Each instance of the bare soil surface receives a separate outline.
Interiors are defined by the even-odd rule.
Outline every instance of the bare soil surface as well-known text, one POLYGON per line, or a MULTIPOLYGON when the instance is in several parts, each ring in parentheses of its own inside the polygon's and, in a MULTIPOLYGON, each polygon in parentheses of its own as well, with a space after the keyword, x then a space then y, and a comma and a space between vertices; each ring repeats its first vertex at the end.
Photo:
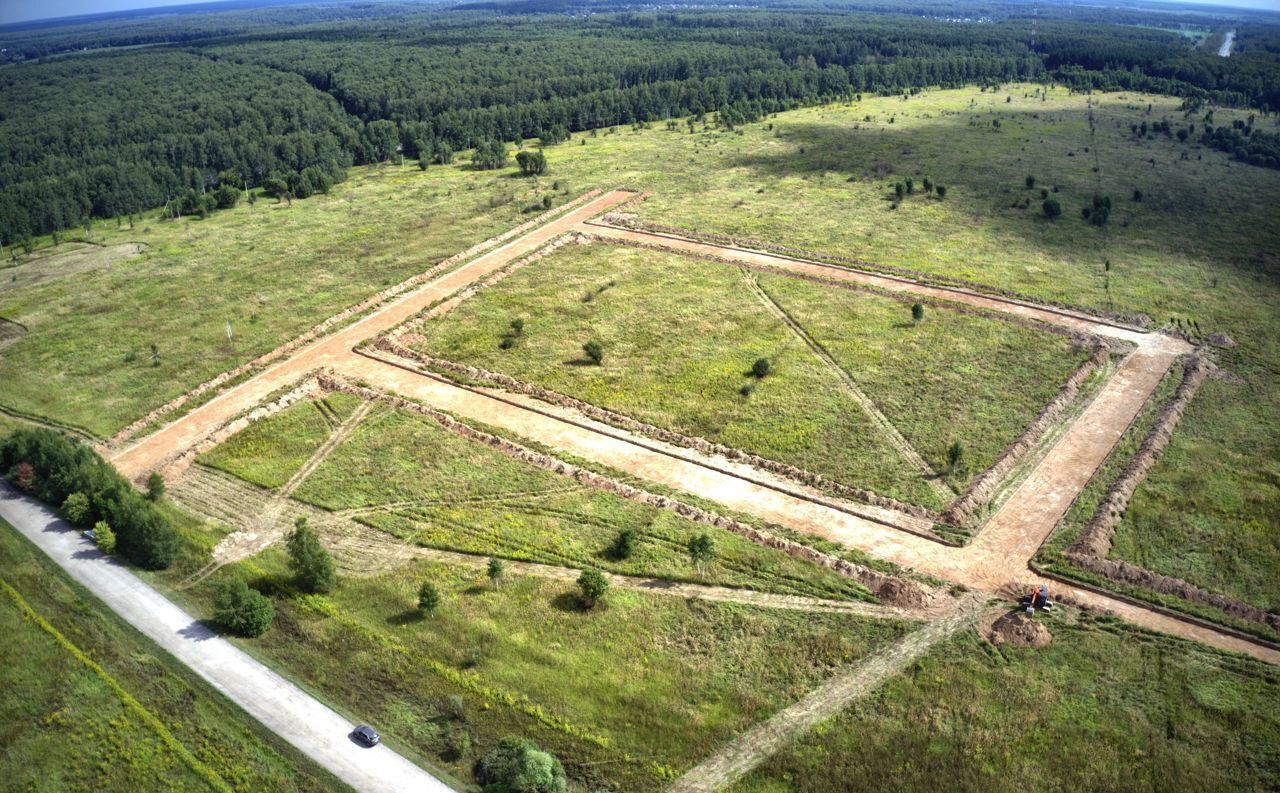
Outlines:
MULTIPOLYGON (((331 368, 343 376, 531 439, 545 445, 707 499, 793 529, 837 541, 907 567, 984 592, 995 592, 1008 583, 1035 578, 1026 565, 1097 469, 1175 360, 1194 348, 1177 337, 1143 331, 1073 311, 760 252, 706 244, 668 235, 626 230, 588 222, 593 217, 635 196, 616 189, 394 300, 353 325, 303 347, 294 354, 117 454, 112 460, 127 476, 140 477, 171 455, 194 444, 280 388, 319 368, 331 368), (784 273, 847 281, 1025 318, 1134 345, 1134 351, 967 547, 953 548, 851 509, 752 468, 687 449, 676 449, 583 419, 530 398, 466 387, 353 350, 359 343, 391 329, 561 235, 579 230, 602 238, 664 248, 784 273)), ((1214 629, 1083 590, 1072 592, 1074 602, 1104 609, 1139 625, 1280 664, 1280 651, 1214 629)))
POLYGON ((1052 635, 1046 626, 1021 612, 1014 611, 1000 615, 987 627, 985 634, 990 642, 998 646, 1004 645, 1022 648, 1041 648, 1049 646, 1052 642, 1052 635))
POLYGON ((89 244, 70 247, 66 250, 26 260, 20 259, 18 265, 0 270, 0 293, 7 291, 30 287, 43 282, 67 277, 81 273, 108 268, 131 259, 145 251, 147 246, 141 243, 125 243, 109 246, 101 246, 89 244))

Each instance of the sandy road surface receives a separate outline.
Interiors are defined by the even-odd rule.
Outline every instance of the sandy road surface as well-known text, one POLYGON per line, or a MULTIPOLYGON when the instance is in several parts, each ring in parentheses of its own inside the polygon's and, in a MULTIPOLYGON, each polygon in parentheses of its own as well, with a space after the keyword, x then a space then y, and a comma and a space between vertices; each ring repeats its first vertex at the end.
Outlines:
POLYGON ((440 277, 406 293, 345 328, 306 345, 286 360, 270 366, 260 373, 112 456, 111 461, 126 476, 135 477, 154 468, 173 452, 189 448, 226 420, 251 407, 275 390, 291 383, 309 371, 338 364, 351 357, 354 345, 403 322, 430 305, 505 265, 512 260, 537 248, 581 222, 635 196, 632 192, 616 190, 604 194, 576 209, 499 247, 440 277))
POLYGON ((186 665, 257 720, 358 791, 395 793, 448 792, 451 788, 384 745, 369 749, 357 745, 348 737, 354 723, 336 713, 195 620, 123 566, 98 551, 95 546, 46 507, 0 483, 0 516, 123 618, 186 665))
MULTIPOLYGON (((830 538, 913 569, 987 591, 1035 577, 1026 564, 1114 446, 1178 356, 1192 351, 1192 345, 1174 337, 1142 331, 1076 312, 783 256, 602 225, 590 219, 635 194, 615 190, 399 298, 354 325, 314 343, 116 455, 113 460, 127 475, 137 476, 208 435, 222 422, 255 404, 267 394, 317 368, 329 366, 344 376, 516 433, 549 446, 731 507, 800 531, 830 538), (361 341, 401 323, 422 309, 489 274, 565 232, 579 230, 601 238, 705 255, 732 262, 868 285, 882 289, 969 305, 1132 344, 1136 349, 968 546, 955 549, 893 526, 893 521, 855 512, 762 472, 687 449, 667 446, 548 407, 529 398, 467 388, 352 349, 361 341)), ((1280 663, 1280 654, 1264 646, 1097 595, 1082 595, 1081 600, 1107 607, 1136 624, 1280 663)))

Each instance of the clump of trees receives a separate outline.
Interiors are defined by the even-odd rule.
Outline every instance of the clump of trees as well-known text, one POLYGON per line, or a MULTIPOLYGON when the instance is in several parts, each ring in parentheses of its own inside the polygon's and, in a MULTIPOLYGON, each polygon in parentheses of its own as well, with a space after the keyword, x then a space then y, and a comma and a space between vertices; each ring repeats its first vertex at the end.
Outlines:
POLYGON ((493 138, 487 138, 480 141, 475 148, 472 159, 473 164, 477 169, 486 170, 494 170, 502 168, 505 164, 507 159, 507 145, 501 141, 493 138))
POLYGON ((496 746, 484 755, 477 767, 476 780, 482 785, 484 793, 565 793, 567 786, 566 776, 562 765, 553 755, 540 749, 533 741, 506 736, 496 746))
POLYGON ((540 150, 534 151, 521 151, 517 153, 516 158, 517 164, 523 176, 534 176, 543 174, 546 170, 547 166, 547 160, 545 154, 540 150))
POLYGON ((252 638, 260 636, 270 628, 274 618, 274 607, 269 598, 249 587, 241 580, 237 579, 225 583, 220 590, 215 601, 214 613, 216 622, 225 629, 237 635, 252 638))
POLYGON ((89 447, 71 437, 47 428, 20 428, 0 442, 0 471, 21 489, 50 504, 63 506, 68 519, 76 525, 86 528, 104 520, 112 527, 119 552, 133 563, 148 569, 163 569, 171 564, 179 549, 179 539, 176 531, 165 516, 108 463, 89 447))
POLYGON ((1101 227, 1107 225, 1111 208, 1111 201, 1110 197, 1095 193, 1093 197, 1091 206, 1082 207, 1082 217, 1091 224, 1097 227, 1101 227))

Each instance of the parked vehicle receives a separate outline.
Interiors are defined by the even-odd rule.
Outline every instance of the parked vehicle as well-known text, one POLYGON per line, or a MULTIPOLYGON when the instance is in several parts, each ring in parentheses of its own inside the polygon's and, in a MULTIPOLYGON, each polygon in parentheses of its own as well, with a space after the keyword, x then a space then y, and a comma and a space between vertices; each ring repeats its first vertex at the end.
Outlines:
POLYGON ((380 744, 380 736, 378 732, 368 725, 359 725, 351 732, 351 737, 366 747, 372 747, 380 744))

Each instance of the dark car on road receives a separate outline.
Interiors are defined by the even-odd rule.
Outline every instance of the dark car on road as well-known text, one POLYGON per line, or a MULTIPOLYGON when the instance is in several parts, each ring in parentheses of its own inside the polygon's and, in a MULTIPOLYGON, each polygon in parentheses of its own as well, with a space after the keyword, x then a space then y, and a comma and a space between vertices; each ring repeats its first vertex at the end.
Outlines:
POLYGON ((380 736, 377 731, 367 725, 359 725, 352 731, 351 736, 357 742, 367 747, 372 747, 377 745, 380 741, 380 736))

